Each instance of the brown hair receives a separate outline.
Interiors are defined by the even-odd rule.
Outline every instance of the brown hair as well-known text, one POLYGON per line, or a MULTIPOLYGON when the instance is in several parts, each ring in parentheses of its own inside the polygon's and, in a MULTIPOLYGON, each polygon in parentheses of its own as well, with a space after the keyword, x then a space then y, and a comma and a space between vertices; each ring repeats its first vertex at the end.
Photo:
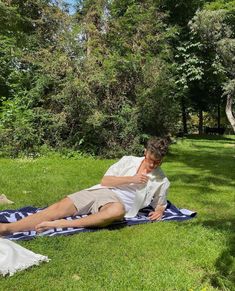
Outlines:
POLYGON ((150 153, 155 155, 156 158, 158 158, 162 159, 166 154, 167 153, 170 142, 170 138, 168 137, 164 137, 162 138, 158 137, 154 137, 150 139, 149 139, 146 145, 145 149, 150 152, 150 153))

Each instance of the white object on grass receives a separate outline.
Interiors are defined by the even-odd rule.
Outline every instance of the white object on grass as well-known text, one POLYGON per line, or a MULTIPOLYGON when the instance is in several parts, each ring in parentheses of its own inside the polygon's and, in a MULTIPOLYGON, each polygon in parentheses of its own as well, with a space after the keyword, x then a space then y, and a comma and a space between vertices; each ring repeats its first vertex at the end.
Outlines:
POLYGON ((9 274, 11 277, 15 272, 19 271, 24 270, 34 265, 38 265, 42 262, 48 262, 49 260, 47 256, 40 255, 28 250, 21 246, 7 239, 1 238, 0 239, 0 275, 4 276, 9 274))
POLYGON ((8 199, 5 194, 1 194, 0 197, 0 204, 13 204, 14 202, 8 199))

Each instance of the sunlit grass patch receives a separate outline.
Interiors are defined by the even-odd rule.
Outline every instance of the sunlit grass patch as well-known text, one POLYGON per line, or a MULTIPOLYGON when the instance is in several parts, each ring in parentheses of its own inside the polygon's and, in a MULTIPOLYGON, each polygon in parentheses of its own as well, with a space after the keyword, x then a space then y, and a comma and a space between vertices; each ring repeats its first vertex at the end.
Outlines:
MULTIPOLYGON (((50 238, 42 237, 27 242, 21 241, 20 244, 34 251, 48 256, 52 261, 19 273, 14 276, 0 279, 0 289, 7 290, 29 290, 233 290, 233 283, 232 279, 234 246, 233 242, 235 178, 234 170, 235 154, 234 150, 235 137, 228 136, 223 139, 193 139, 183 139, 173 145, 162 167, 171 182, 171 189, 169 195, 169 200, 179 207, 191 209, 198 212, 197 218, 184 222, 163 222, 134 226, 111 231, 103 230, 92 233, 83 233, 71 236, 50 238)), ((33 160, 20 160, 0 159, 0 192, 5 194, 16 203, 7 208, 18 208, 26 205, 45 206, 63 197, 67 194, 90 186, 98 183, 108 167, 115 161, 88 158, 74 159, 67 159, 58 157, 43 157, 33 160)))

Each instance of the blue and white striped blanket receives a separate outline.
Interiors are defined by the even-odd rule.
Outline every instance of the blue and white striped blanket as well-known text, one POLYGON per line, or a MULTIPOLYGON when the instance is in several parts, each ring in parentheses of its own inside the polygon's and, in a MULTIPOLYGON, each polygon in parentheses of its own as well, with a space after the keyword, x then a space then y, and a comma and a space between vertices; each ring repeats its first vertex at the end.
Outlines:
MULTIPOLYGON (((15 233, 6 237, 11 240, 29 240, 38 236, 48 236, 69 235, 81 232, 87 232, 96 231, 99 229, 95 228, 59 228, 48 230, 39 234, 34 231, 20 232, 15 233)), ((42 210, 42 208, 37 208, 30 206, 14 210, 8 210, 0 211, 0 223, 8 223, 17 221, 27 216, 42 210)), ((182 221, 190 219, 196 216, 196 213, 186 209, 179 209, 168 201, 167 207, 161 220, 162 221, 182 221)), ((139 224, 153 222, 149 220, 148 215, 153 209, 150 207, 146 207, 140 211, 136 217, 132 218, 127 218, 122 221, 113 223, 105 229, 111 229, 139 224)), ((79 218, 87 216, 85 215, 81 216, 66 217, 67 220, 79 219, 79 218)))

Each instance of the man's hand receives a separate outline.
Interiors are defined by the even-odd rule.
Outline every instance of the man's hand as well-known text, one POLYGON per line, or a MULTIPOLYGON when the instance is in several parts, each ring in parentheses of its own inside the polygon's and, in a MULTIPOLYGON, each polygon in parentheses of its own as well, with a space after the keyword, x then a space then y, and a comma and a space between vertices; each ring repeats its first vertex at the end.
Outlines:
POLYGON ((65 225, 67 221, 64 219, 58 219, 60 220, 49 221, 45 221, 36 225, 35 229, 37 233, 40 233, 45 231, 49 229, 58 228, 62 228, 67 226, 65 225))
POLYGON ((136 175, 132 177, 132 183, 137 184, 146 184, 148 182, 149 178, 146 174, 142 173, 140 174, 136 174, 136 175))
POLYGON ((156 210, 151 212, 150 212, 148 216, 150 219, 150 220, 154 221, 155 220, 160 220, 162 218, 164 211, 165 210, 161 211, 163 210, 156 210))

